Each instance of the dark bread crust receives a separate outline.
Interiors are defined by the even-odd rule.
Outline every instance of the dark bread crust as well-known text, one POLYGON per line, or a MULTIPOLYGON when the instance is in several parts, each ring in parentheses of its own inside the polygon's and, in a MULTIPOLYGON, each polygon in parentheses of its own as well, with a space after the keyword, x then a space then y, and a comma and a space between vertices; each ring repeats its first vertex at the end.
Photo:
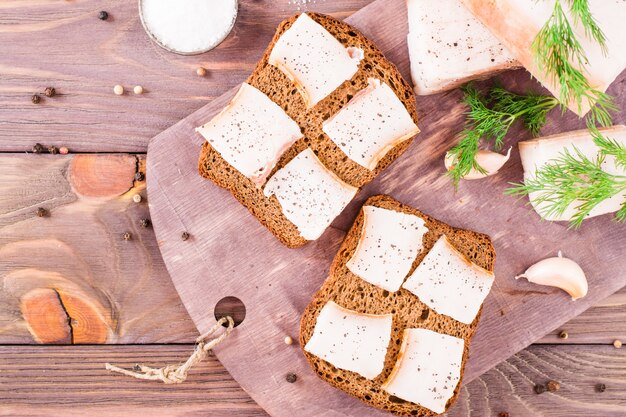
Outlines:
MULTIPOLYGON (((305 310, 301 319, 300 345, 310 365, 320 378, 375 407, 384 409, 398 415, 430 417, 438 414, 416 404, 404 401, 385 392, 380 387, 390 374, 399 354, 404 328, 424 328, 464 339, 465 343, 461 374, 461 382, 469 350, 469 344, 477 326, 482 311, 482 307, 474 321, 469 326, 430 309, 413 294, 402 288, 397 293, 391 293, 363 280, 348 269, 346 264, 353 255, 361 235, 364 216, 362 209, 347 234, 331 266, 329 276, 305 310), (304 347, 311 337, 320 310, 330 299, 343 307, 367 314, 394 314, 392 333, 383 372, 373 380, 369 380, 353 372, 338 369, 331 364, 305 351, 304 347)), ((496 254, 488 235, 452 227, 437 220, 386 195, 377 195, 369 198, 364 204, 416 215, 424 219, 429 230, 422 240, 424 248, 415 261, 408 275, 412 273, 442 234, 446 235, 456 248, 475 263, 489 271, 493 271, 496 254)), ((460 392, 460 381, 448 403, 447 408, 455 401, 460 392)))
MULTIPOLYGON (((332 93, 307 111, 304 100, 291 80, 281 71, 267 62, 273 47, 280 37, 295 21, 299 15, 292 16, 281 23, 263 56, 246 82, 260 90, 283 109, 301 127, 304 137, 289 148, 282 156, 270 176, 307 147, 311 148, 323 164, 345 182, 359 188, 371 181, 385 168, 405 151, 412 142, 412 138, 404 141, 388 152, 379 162, 374 170, 370 171, 349 159, 322 130, 322 122, 339 111, 357 92, 368 86, 368 77, 375 77, 388 84, 406 107, 414 122, 418 122, 414 93, 411 87, 402 77, 397 69, 370 40, 348 24, 326 15, 307 12, 308 16, 320 24, 345 46, 355 46, 364 50, 364 59, 360 62, 359 69, 352 79, 345 82, 332 93)), ((308 242, 299 235, 297 228, 283 215, 279 202, 275 196, 265 197, 263 191, 229 164, 205 141, 199 159, 199 171, 200 175, 227 189, 264 225, 287 247, 299 247, 308 242)))

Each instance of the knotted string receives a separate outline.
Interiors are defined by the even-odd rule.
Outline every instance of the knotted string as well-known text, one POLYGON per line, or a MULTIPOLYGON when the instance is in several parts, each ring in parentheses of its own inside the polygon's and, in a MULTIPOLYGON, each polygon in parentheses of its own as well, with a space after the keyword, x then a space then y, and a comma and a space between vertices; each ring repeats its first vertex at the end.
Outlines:
POLYGON ((197 344, 193 353, 182 365, 170 365, 160 368, 153 368, 142 365, 135 365, 134 369, 130 370, 122 368, 106 363, 105 367, 107 370, 119 373, 139 379, 150 380, 159 380, 167 384, 175 384, 184 382, 187 378, 189 370, 198 363, 207 358, 210 350, 216 346, 230 334, 234 327, 234 321, 230 316, 226 316, 219 319, 215 325, 207 332, 196 339, 197 344), (207 339, 221 327, 228 321, 228 326, 221 335, 207 342, 207 339))

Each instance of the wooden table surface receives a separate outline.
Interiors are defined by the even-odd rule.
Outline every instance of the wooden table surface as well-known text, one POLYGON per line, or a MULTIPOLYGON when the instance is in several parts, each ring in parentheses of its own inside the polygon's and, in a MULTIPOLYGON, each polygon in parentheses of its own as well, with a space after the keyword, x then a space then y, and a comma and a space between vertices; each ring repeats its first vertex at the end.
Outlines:
MULTIPOLYGON (((298 9, 299 0, 242 0, 235 30, 217 50, 199 56, 183 57, 167 53, 151 43, 140 26, 135 1, 49 0, 5 0, 0 3, 0 137, 0 416, 109 415, 183 416, 265 415, 213 357, 193 370, 187 383, 175 386, 134 380, 106 372, 102 364, 109 362, 129 367, 139 362, 154 366, 180 362, 192 351, 196 332, 167 275, 152 229, 140 226, 140 220, 149 217, 144 181, 135 180, 135 173, 144 169, 148 139, 245 79, 272 35, 278 22, 298 9), (70 148, 70 155, 34 155, 28 152, 36 142, 70 148), (123 84, 129 92, 134 85, 143 85, 146 94, 114 96, 113 85, 123 84), (57 88, 57 96, 32 105, 30 97, 50 86, 57 88), (201 65, 208 69, 208 77, 197 77, 193 70, 201 65), (97 20, 97 12, 104 9, 112 16, 108 21, 97 20), (36 208, 43 207, 50 214, 37 218, 36 208), (133 203, 135 193, 143 196, 142 203, 133 203), (127 241, 122 236, 128 231, 133 237, 127 241)), ((495 416, 504 410, 511 416, 626 416, 626 349, 614 349, 613 339, 626 340, 626 290, 622 290, 564 326, 570 337, 562 341, 555 331, 466 386, 449 416, 495 416), (552 379, 562 384, 557 393, 534 394, 533 385, 552 379), (596 384, 606 384, 606 391, 597 393, 596 384)), ((366 0, 318 0, 308 3, 310 9, 344 17, 370 2, 366 0)))

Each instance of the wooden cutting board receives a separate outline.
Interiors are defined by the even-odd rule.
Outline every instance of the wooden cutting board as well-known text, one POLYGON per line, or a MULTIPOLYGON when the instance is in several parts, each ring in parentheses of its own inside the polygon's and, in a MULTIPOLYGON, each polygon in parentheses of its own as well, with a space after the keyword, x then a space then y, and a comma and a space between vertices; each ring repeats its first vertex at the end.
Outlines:
MULTIPOLYGON (((282 341, 287 334, 298 339, 300 314, 325 278, 338 246, 364 200, 373 194, 386 193, 449 224, 491 234, 497 251, 496 282, 486 302, 481 322, 472 345, 464 382, 471 380, 626 284, 626 226, 615 224, 609 215, 588 220, 579 231, 569 230, 567 224, 542 222, 526 205, 526 201, 502 196, 508 182, 521 180, 522 170, 516 148, 509 164, 496 176, 473 182, 464 182, 456 194, 444 173, 443 156, 462 126, 464 107, 458 102, 462 95, 457 91, 417 99, 421 132, 408 151, 362 191, 319 240, 299 249, 289 249, 283 246, 226 191, 197 175, 197 160, 202 141, 194 130, 222 109, 232 96, 233 91, 213 101, 154 138, 149 145, 147 161, 147 187, 152 220, 164 260, 182 300, 201 333, 215 324, 214 307, 219 300, 228 296, 238 297, 246 306, 246 318, 225 342, 215 349, 216 356, 248 393, 271 414, 277 416, 328 416, 387 415, 362 404, 357 400, 319 380, 310 369, 297 345, 287 345, 282 341), (579 262, 589 277, 589 296, 573 303, 563 291, 515 280, 514 276, 536 261, 559 251, 579 262), (298 375, 297 383, 286 383, 285 375, 292 372, 298 375), (191 238, 183 242, 180 234, 186 230, 191 238)), ((407 30, 405 3, 397 0, 378 0, 346 19, 376 42, 407 78, 409 66, 405 37, 407 30)), ((524 71, 514 71, 498 77, 501 83, 512 89, 538 88, 524 71)), ((561 118, 557 110, 544 134, 584 127, 571 113, 561 118)), ((626 99, 625 71, 610 91, 622 105, 626 99)), ((511 136, 511 144, 529 136, 516 130, 511 136)), ((616 121, 624 123, 623 114, 616 121)))

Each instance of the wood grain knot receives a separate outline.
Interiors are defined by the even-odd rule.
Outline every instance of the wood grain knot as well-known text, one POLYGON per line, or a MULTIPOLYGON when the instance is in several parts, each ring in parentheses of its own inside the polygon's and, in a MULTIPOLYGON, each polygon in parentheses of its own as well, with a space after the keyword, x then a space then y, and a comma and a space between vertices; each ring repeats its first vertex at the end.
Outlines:
POLYGON ((101 344, 106 342, 109 328, 98 308, 90 301, 78 296, 54 288, 38 288, 28 292, 21 297, 20 308, 23 316, 27 323, 29 330, 36 341, 43 344, 82 344, 86 343, 101 344))
POLYGON ((138 159, 132 155, 101 155, 83 154, 74 156, 70 166, 69 180, 75 192, 80 195, 88 197, 116 197, 126 193, 135 186, 135 175, 139 167, 138 159))

